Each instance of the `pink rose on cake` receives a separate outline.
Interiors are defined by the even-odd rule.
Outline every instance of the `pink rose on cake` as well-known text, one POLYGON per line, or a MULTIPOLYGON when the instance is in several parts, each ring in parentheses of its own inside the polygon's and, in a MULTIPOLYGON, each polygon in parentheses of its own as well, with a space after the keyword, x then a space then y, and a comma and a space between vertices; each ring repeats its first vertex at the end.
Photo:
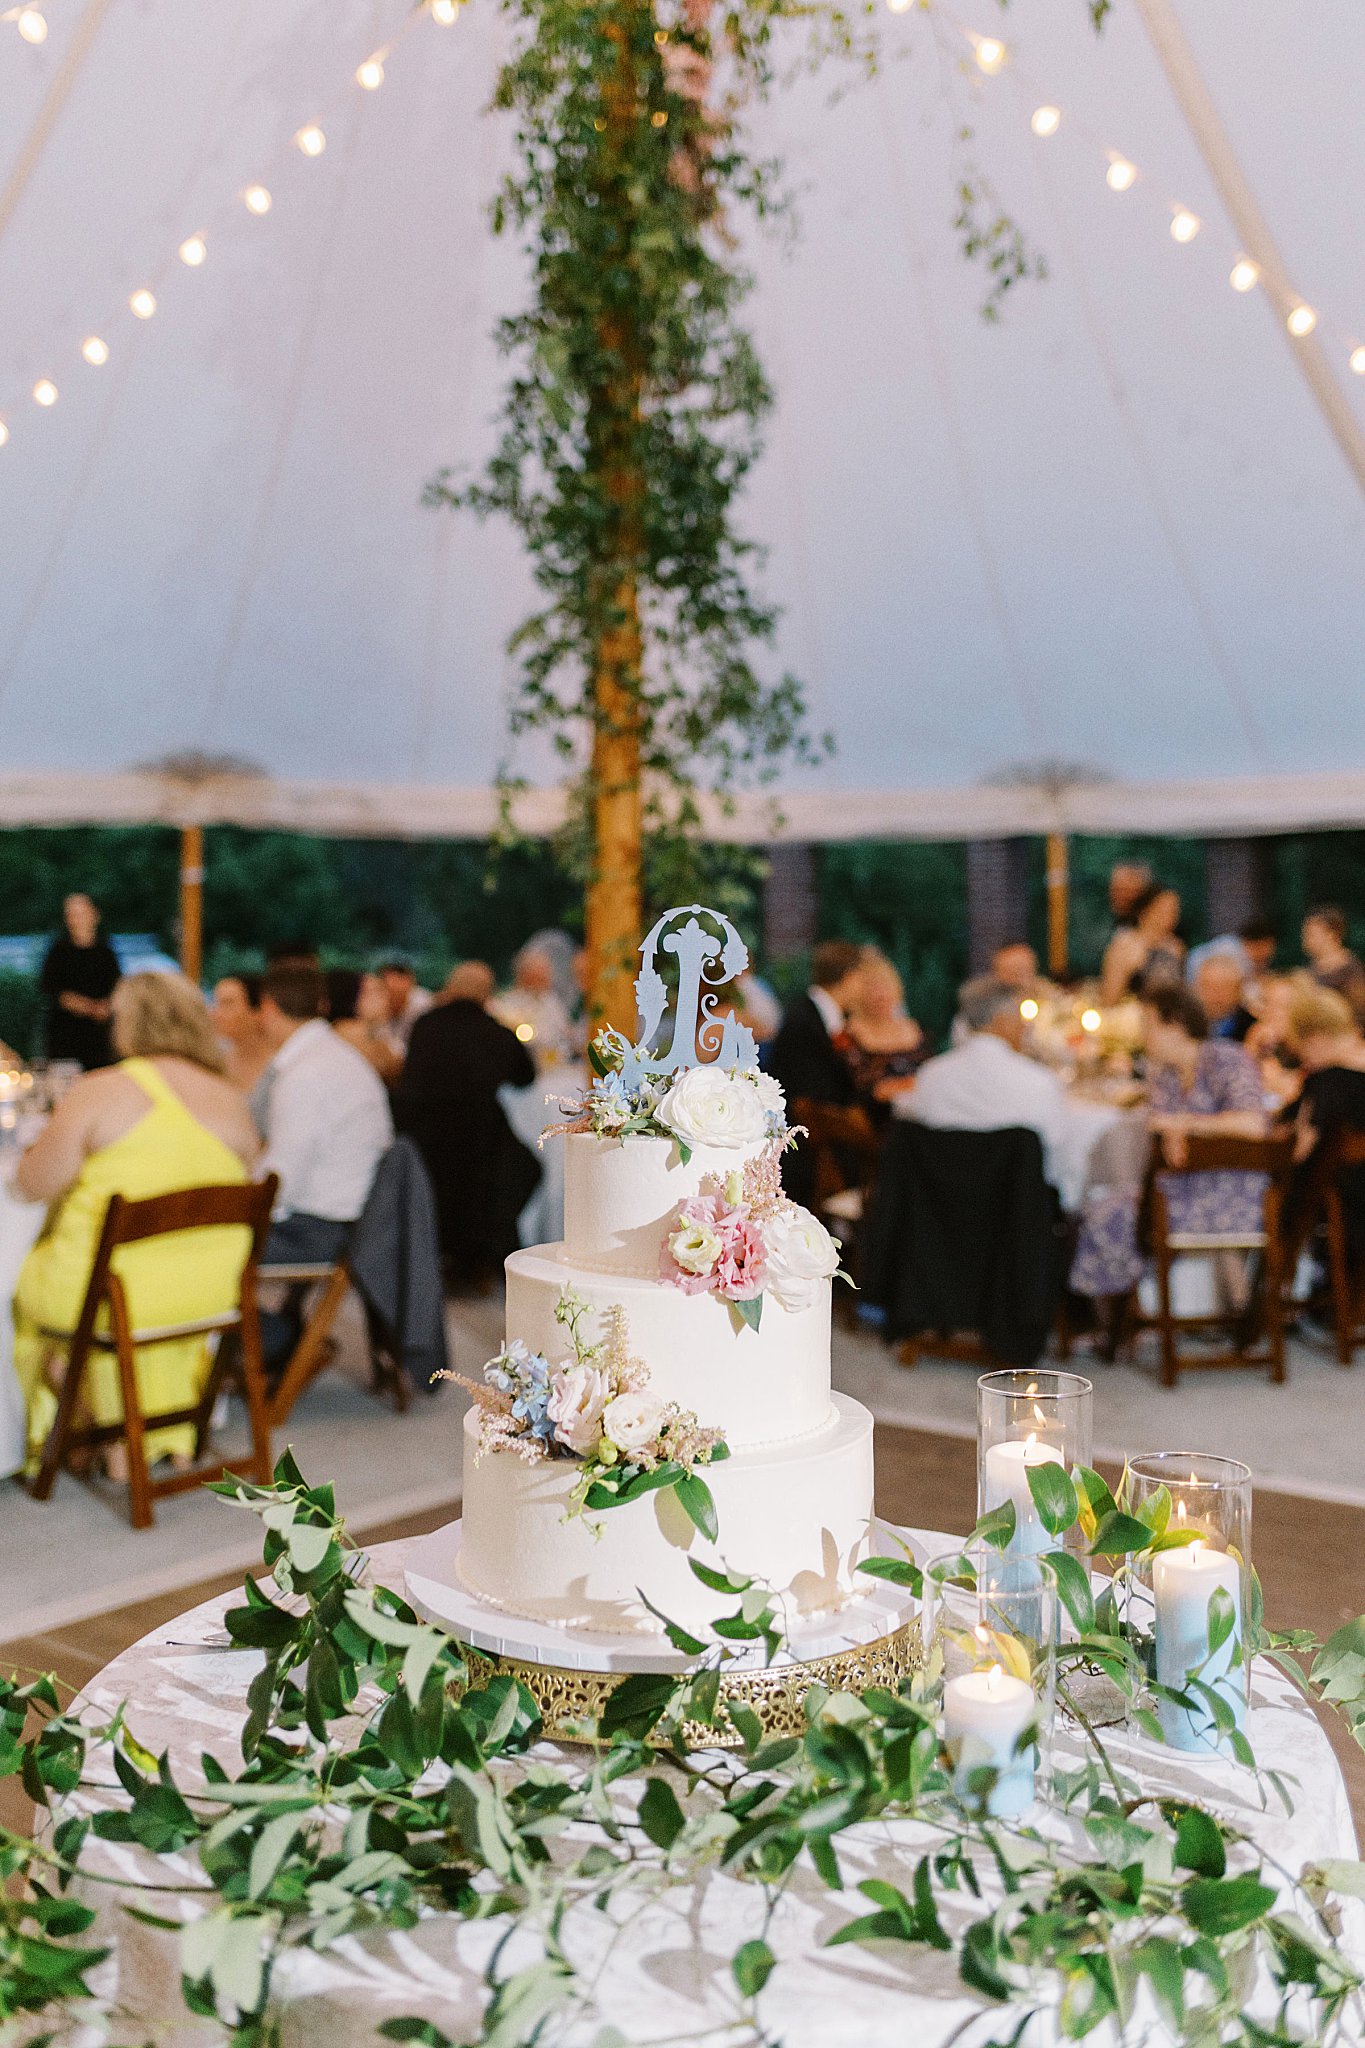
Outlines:
POLYGON ((559 1366, 551 1371, 551 1389, 546 1411, 556 1439, 577 1455, 585 1456, 595 1447, 602 1433, 602 1416, 613 1391, 608 1373, 586 1363, 559 1366))
POLYGON ((744 1203, 731 1203, 722 1195, 699 1195, 680 1204, 674 1222, 661 1247, 660 1277, 688 1293, 714 1292, 732 1300, 749 1300, 761 1293, 764 1281, 764 1242, 762 1233, 744 1203))
POLYGON ((821 1284, 833 1278, 839 1269, 840 1244, 810 1211, 794 1203, 783 1203, 764 1218, 762 1229, 766 1256, 767 1290, 785 1310, 796 1313, 815 1305, 821 1284))

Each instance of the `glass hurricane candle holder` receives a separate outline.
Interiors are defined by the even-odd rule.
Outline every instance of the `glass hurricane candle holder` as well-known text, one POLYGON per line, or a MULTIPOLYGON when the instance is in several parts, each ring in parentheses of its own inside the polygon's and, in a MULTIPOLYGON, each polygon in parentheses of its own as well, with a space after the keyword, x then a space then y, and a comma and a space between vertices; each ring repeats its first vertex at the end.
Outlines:
POLYGON ((1129 1506, 1162 1537, 1188 1535, 1188 1542, 1157 1551, 1138 1577, 1151 1593, 1157 1685, 1184 1694, 1180 1702, 1158 1695, 1157 1713, 1167 1744, 1187 1751, 1225 1751, 1230 1729, 1243 1727, 1249 1700, 1251 1658, 1244 1652, 1246 1618, 1250 1610, 1252 1483, 1251 1469, 1238 1460, 1202 1453, 1162 1452, 1131 1459, 1128 1469, 1129 1506))
POLYGON ((1056 1583, 1046 1558, 1004 1553, 978 1541, 934 1560, 925 1568, 923 1622, 931 1665, 941 1689, 944 1740, 952 1765, 956 1792, 967 1801, 981 1800, 990 1816, 1005 1818, 1020 1815, 1049 1790, 1056 1683, 1056 1583))
POLYGON ((1045 1370, 1002 1370, 983 1375, 977 1382, 978 1515, 1010 1502, 1015 1508, 1015 1529, 1010 1549, 1021 1556, 1043 1553, 1062 1543, 1079 1547, 1082 1541, 1078 1527, 1061 1539, 1052 1537, 1039 1516, 1028 1481, 1028 1469, 1048 1463, 1059 1464, 1064 1471, 1092 1462, 1093 1422, 1093 1389, 1090 1380, 1069 1372, 1045 1370))

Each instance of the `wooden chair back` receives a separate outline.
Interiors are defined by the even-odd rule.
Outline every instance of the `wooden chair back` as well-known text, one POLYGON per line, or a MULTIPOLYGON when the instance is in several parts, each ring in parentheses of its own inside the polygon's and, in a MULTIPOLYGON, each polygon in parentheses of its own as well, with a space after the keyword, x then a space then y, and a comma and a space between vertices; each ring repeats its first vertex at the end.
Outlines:
POLYGON ((1352 1269, 1341 1177, 1346 1172, 1365 1168, 1365 1132, 1340 1126, 1323 1141, 1312 1156, 1305 1195, 1300 1211, 1298 1241, 1304 1244, 1320 1220, 1325 1227, 1329 1278, 1338 1361, 1344 1367, 1351 1365, 1365 1311, 1365 1273, 1352 1269))
POLYGON ((791 1124, 804 1127, 807 1133, 806 1144, 814 1159, 815 1203, 816 1211, 832 1195, 854 1186, 868 1190, 876 1176, 881 1149, 881 1139, 866 1109, 859 1105, 844 1106, 819 1103, 807 1098, 797 1098, 788 1111, 791 1124))
POLYGON ((267 1483, 271 1461, 257 1301, 257 1273, 279 1185, 273 1174, 263 1182, 191 1188, 134 1201, 116 1193, 110 1199, 75 1331, 43 1333, 66 1347, 67 1361, 55 1417, 31 1489, 36 1499, 49 1499, 58 1471, 73 1451, 91 1450, 121 1439, 127 1444, 131 1520, 137 1529, 152 1525, 152 1500, 193 1486, 224 1469, 267 1483), (114 1263, 119 1249, 158 1238, 225 1226, 245 1228, 251 1235, 234 1309, 172 1324, 138 1329, 134 1325, 125 1288, 114 1263), (136 1377, 136 1350, 158 1342, 229 1333, 237 1335, 252 1447, 248 1456, 224 1465, 202 1463, 220 1374, 211 1372, 199 1400, 191 1406, 150 1415, 143 1413, 136 1377), (92 1351, 113 1350, 117 1363, 125 1413, 120 1423, 105 1425, 78 1422, 82 1385, 92 1351), (197 1435, 194 1468, 152 1481, 146 1462, 146 1432, 191 1423, 197 1435), (101 1326, 107 1310, 108 1332, 101 1326))

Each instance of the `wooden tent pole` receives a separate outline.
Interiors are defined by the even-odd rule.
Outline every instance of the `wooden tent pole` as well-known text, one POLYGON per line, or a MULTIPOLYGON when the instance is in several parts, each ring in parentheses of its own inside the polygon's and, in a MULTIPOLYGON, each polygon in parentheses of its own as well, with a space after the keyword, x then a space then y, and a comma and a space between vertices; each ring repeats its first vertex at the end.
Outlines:
POLYGON ((203 970, 203 909, 204 841, 203 826, 196 824, 182 825, 179 888, 180 918, 180 958, 182 971, 193 983, 200 983, 203 970))
POLYGON ((1069 967, 1069 876, 1068 843, 1065 833, 1054 832, 1047 835, 1046 848, 1047 936, 1048 973, 1054 979, 1064 977, 1069 967))

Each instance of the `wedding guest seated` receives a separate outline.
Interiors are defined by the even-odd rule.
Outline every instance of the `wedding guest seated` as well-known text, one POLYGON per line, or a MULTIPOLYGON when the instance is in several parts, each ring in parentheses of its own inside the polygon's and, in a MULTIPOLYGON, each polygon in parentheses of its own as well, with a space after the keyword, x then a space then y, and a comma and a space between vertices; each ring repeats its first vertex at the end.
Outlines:
POLYGON ((393 1096, 398 1129, 413 1138, 421 1151, 435 1192, 442 1253, 449 1275, 458 1285, 481 1284, 499 1275, 503 1259, 517 1247, 517 1216, 539 1181, 541 1166, 511 1130, 497 1095, 500 1087, 530 1087, 537 1075, 529 1049, 487 1009, 495 987, 493 972, 483 962, 469 961, 454 969, 437 1004, 414 1024, 408 1058, 393 1096))
POLYGON ((1347 921, 1343 910, 1333 905, 1321 905, 1310 911, 1304 919, 1301 930, 1302 947, 1313 979, 1324 987, 1334 990, 1345 997, 1358 1021, 1365 1023, 1365 966, 1346 945, 1347 921))
MULTIPOLYGON (((1296 1177, 1289 1207, 1295 1212, 1306 1186, 1308 1164, 1324 1142, 1340 1130, 1365 1131, 1365 1038, 1344 996, 1306 981, 1292 990, 1288 1011, 1288 1037, 1302 1063, 1304 1075, 1297 1111, 1296 1177)), ((1348 1168, 1340 1177, 1348 1245, 1352 1252, 1365 1251, 1365 1168, 1348 1168)))
MULTIPOLYGON (((19 1163, 15 1182, 22 1197, 50 1205, 45 1231, 26 1259, 17 1285, 15 1364, 27 1406, 29 1446, 36 1452, 51 1425, 63 1353, 41 1331, 75 1329, 111 1195, 146 1198, 189 1187, 245 1182, 260 1145, 242 1094, 228 1081, 203 997, 177 974, 149 972, 123 978, 112 997, 113 1045, 120 1063, 77 1080, 19 1163)), ((128 1290, 134 1327, 174 1324, 224 1312, 234 1306, 248 1242, 245 1231, 225 1229, 196 1233, 191 1254, 174 1239, 149 1240, 116 1253, 116 1269, 128 1290)), ((156 1412, 194 1404, 209 1362, 204 1341, 198 1338, 137 1349, 136 1372, 144 1411, 156 1412)), ((86 1372, 86 1398, 94 1422, 117 1423, 124 1409, 113 1356, 97 1351, 86 1372)), ((148 1458, 190 1457, 193 1431, 180 1427, 148 1434, 148 1458)), ((120 1443, 105 1454, 111 1477, 126 1478, 126 1453, 120 1443)))
POLYGON ((409 963, 399 958, 393 958, 381 965, 378 971, 378 978, 384 990, 387 1007, 387 1028, 394 1051, 405 1056, 414 1025, 432 1006, 434 999, 429 991, 419 986, 415 972, 409 963))
POLYGON ((211 1014, 212 1023, 224 1055, 227 1078, 250 1099, 270 1062, 272 1052, 262 1032, 259 1008, 262 977, 257 974, 245 973, 221 977, 214 987, 211 1014))
POLYGON ((915 1077, 932 1050, 917 1022, 906 1013, 902 980, 891 960, 874 948, 865 951, 849 1000, 840 1047, 851 1068, 858 1097, 878 1122, 889 1117, 891 1104, 915 1087, 915 1077))
POLYGON ((1206 1016, 1209 1037, 1243 1043, 1255 1019, 1244 1000, 1244 974, 1239 959, 1230 953, 1207 953, 1199 964, 1193 980, 1193 992, 1206 1016))
POLYGON ((402 1070, 403 1055, 394 1049, 389 1033, 389 1011, 386 993, 378 975, 349 969, 332 969, 326 975, 328 1020, 336 1034, 366 1058, 386 1085, 391 1084, 402 1070))
MULTIPOLYGON (((393 1128, 386 1092, 372 1065, 333 1031, 325 1018, 326 982, 318 968, 284 962, 266 969, 260 1004, 262 1027, 273 1056, 265 1077, 264 1150, 259 1172, 279 1174, 280 1189, 263 1264, 330 1264, 342 1254, 369 1192, 379 1160, 392 1142, 393 1128)), ((267 1365, 281 1365, 296 1341, 301 1327, 301 1302, 294 1298, 282 1310, 261 1316, 267 1365)))
MULTIPOLYGON (((864 948, 846 939, 820 942, 813 950, 810 985, 787 1005, 781 1026, 767 1049, 766 1068, 783 1087, 789 1109, 801 1100, 846 1108, 856 1101, 856 1087, 851 1069, 837 1042, 843 1032, 847 1007, 853 997, 864 948)), ((815 1194, 815 1156, 809 1147, 800 1144, 782 1155, 783 1185, 791 1199, 809 1206, 815 1194)))
POLYGON ((87 1070, 108 1065, 114 1057, 110 1034, 111 999, 121 971, 113 948, 99 936, 100 912, 88 894, 77 892, 67 895, 63 907, 64 932, 49 945, 40 973, 40 986, 46 1008, 45 1046, 48 1059, 74 1061, 87 1070))
POLYGON ((1201 964, 1205 959, 1221 955, 1231 956, 1237 962, 1242 974, 1244 999, 1253 1013, 1258 1009, 1261 987, 1272 970, 1277 943, 1274 927, 1264 918, 1253 918, 1244 922, 1235 933, 1222 933, 1190 950, 1186 964, 1186 981, 1193 988, 1201 964))
POLYGON ((1117 929, 1106 948, 1101 970, 1100 1003, 1110 1006, 1133 994, 1144 997, 1158 987, 1180 982, 1184 970, 1185 944, 1178 934, 1182 901, 1175 890, 1154 884, 1132 905, 1132 923, 1117 929))
MULTIPOLYGON (((1190 1133, 1258 1136, 1267 1129, 1260 1080, 1255 1063, 1241 1045, 1208 1037, 1208 1022, 1196 998, 1179 984, 1159 987, 1144 1001, 1144 1043, 1149 1075, 1149 1125, 1167 1165, 1183 1166, 1190 1133)), ((1076 1292, 1095 1298, 1122 1297, 1135 1288, 1144 1264, 1138 1240, 1139 1187, 1097 1187, 1087 1197, 1069 1283, 1076 1292)), ((1264 1175, 1228 1169, 1172 1178, 1165 1186, 1173 1231, 1202 1235, 1250 1233, 1261 1226, 1264 1175)))
POLYGON ((539 1069, 569 1059, 574 1045, 570 1015, 555 986, 554 964, 548 953, 534 946, 526 946, 514 957, 512 986, 495 996, 489 1006, 491 1013, 527 1046, 539 1069))
POLYGON ((930 1059, 921 1067, 912 1093, 894 1101, 893 1114, 934 1128, 982 1131, 1020 1127, 1035 1130, 1043 1144, 1045 1177, 1059 1192, 1065 1181, 1063 1162, 1068 1114, 1064 1089, 1057 1076, 1021 1051, 1026 1031, 1018 991, 987 975, 966 982, 959 991, 958 1016, 966 1035, 948 1051, 930 1059))
POLYGON ((1260 1007, 1243 1043, 1258 1065, 1266 1105, 1276 1112, 1297 1099, 1303 1083, 1303 1064, 1289 1038, 1289 1011, 1299 987, 1317 987, 1308 975, 1267 977, 1261 984, 1259 995, 1260 1007))
POLYGON ((1153 870, 1146 862, 1132 861, 1119 861, 1112 866, 1107 887, 1108 900, 1115 928, 1131 927, 1134 922, 1136 909, 1141 900, 1150 893, 1154 882, 1153 870))

